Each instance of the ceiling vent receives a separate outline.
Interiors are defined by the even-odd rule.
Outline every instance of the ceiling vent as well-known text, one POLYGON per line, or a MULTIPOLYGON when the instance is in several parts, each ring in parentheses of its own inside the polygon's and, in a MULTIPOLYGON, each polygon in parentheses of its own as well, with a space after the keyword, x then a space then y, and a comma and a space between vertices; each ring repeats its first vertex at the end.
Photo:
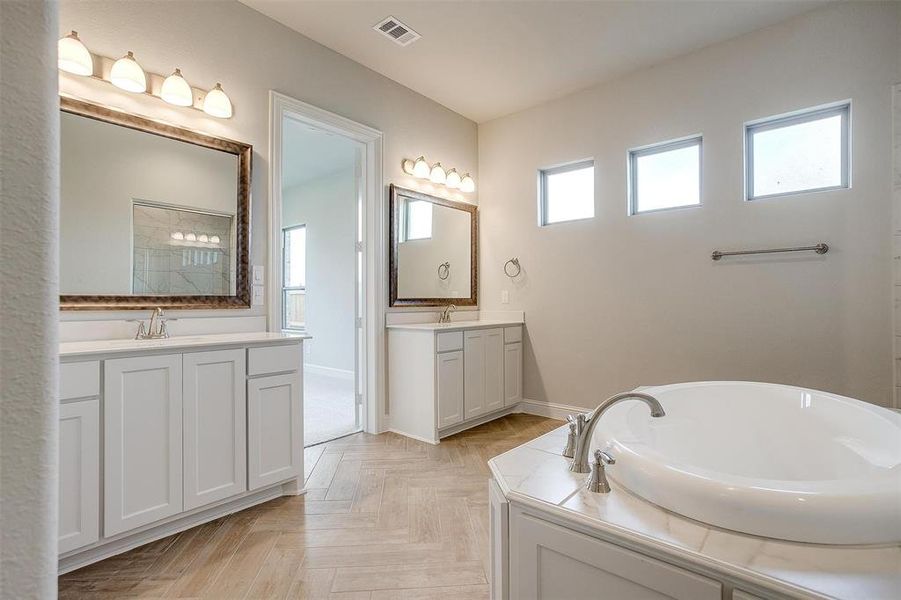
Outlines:
POLYGON ((406 25, 402 23, 396 18, 390 16, 373 26, 373 29, 386 37, 401 46, 407 46, 419 39, 421 36, 406 25))

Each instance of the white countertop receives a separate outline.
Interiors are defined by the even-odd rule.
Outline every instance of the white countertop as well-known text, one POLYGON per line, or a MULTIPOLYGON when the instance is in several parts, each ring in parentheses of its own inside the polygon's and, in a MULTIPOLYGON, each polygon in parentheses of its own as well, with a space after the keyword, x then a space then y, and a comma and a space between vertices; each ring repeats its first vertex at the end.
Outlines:
POLYGON ((439 323, 435 322, 423 323, 404 323, 390 324, 386 325, 386 329, 397 329, 427 331, 448 331, 468 329, 490 328, 521 325, 523 324, 523 320, 507 319, 487 319, 483 320, 453 321, 449 323, 439 323))
POLYGON ((59 344, 59 354, 61 358, 77 356, 104 355, 136 352, 150 350, 161 350, 195 348, 210 346, 245 345, 272 345, 298 343, 304 339, 310 339, 310 335, 272 332, 254 332, 250 333, 239 333, 175 336, 165 339, 137 340, 129 339, 102 340, 78 342, 65 342, 59 344))
POLYGON ((717 528, 670 513, 631 494, 611 480, 612 491, 607 494, 595 494, 584 489, 583 483, 586 475, 569 472, 567 459, 560 454, 566 440, 567 426, 562 427, 490 460, 489 466, 496 481, 509 500, 594 530, 602 537, 617 539, 652 554, 677 557, 744 581, 762 585, 792 597, 865 599, 869 600, 901 598, 901 546, 881 547, 828 546, 796 543, 745 535, 717 528))

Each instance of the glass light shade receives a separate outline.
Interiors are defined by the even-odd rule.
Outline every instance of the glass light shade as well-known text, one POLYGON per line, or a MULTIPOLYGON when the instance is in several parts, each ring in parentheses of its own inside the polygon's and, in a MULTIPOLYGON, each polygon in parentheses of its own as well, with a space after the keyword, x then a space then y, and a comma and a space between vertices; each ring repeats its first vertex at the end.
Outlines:
POLYGON ((468 193, 475 191, 475 183, 472 177, 467 173, 462 177, 460 185, 460 191, 468 193))
POLYGON ((432 167, 429 178, 431 182, 438 184, 444 184, 446 181, 446 172, 439 162, 432 167))
POLYGON ((185 240, 189 241, 193 241, 192 242, 197 240, 196 234, 192 232, 185 234, 185 240))
POLYGON ((214 235, 209 238, 209 241, 214 244, 219 244, 220 242, 221 241, 219 236, 218 235, 214 235))
POLYGON ((430 168, 428 164, 422 155, 414 163, 413 171, 413 175, 419 178, 429 178, 430 174, 430 168))
POLYGON ((71 31, 69 35, 62 38, 58 41, 58 69, 81 76, 93 75, 93 60, 91 54, 77 36, 77 32, 71 31))
POLYGON ((161 87, 160 96, 166 102, 174 105, 187 107, 193 105, 193 93, 189 84, 183 77, 179 68, 176 68, 173 74, 172 74, 165 79, 161 87))
POLYGON ((404 159, 402 162, 402 169, 406 174, 410 175, 414 175, 414 161, 410 159, 404 159))
POLYGON ((184 240, 184 234, 181 232, 173 232, 170 237, 174 240, 178 240, 179 241, 184 240))
POLYGON ((135 93, 141 93, 145 92, 147 87, 146 76, 144 71, 134 58, 133 52, 129 51, 125 56, 117 60, 113 65, 110 72, 110 82, 117 87, 124 90, 135 93))
POLYGON ((198 241, 203 242, 205 243, 209 241, 209 238, 207 234, 200 234, 198 237, 198 241))
POLYGON ((459 188, 461 183, 461 178, 459 174, 456 169, 452 169, 447 173, 445 185, 449 188, 454 189, 459 188))
POLYGON ((217 83, 215 87, 208 92, 203 102, 203 110, 209 115, 220 118, 229 118, 233 115, 233 110, 231 102, 229 98, 222 89, 221 84, 217 83))

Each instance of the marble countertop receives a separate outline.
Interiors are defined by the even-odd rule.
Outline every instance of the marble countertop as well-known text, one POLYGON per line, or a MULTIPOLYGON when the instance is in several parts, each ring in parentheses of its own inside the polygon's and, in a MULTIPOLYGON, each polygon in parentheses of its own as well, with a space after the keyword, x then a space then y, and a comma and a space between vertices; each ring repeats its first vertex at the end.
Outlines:
POLYGON ((567 427, 563 426, 530 442, 491 459, 488 466, 508 500, 594 530, 607 539, 615 539, 652 554, 677 557, 740 580, 765 587, 791 597, 837 598, 877 600, 901 598, 901 546, 881 547, 828 546, 796 543, 746 535, 717 528, 668 512, 633 495, 611 480, 612 491, 607 494, 594 494, 584 489, 583 482, 587 475, 568 472, 568 460, 560 454, 566 440, 567 427))
POLYGON ((209 346, 248 345, 272 345, 297 343, 312 336, 304 334, 269 332, 253 332, 249 333, 237 333, 198 335, 175 336, 165 339, 140 340, 128 339, 101 340, 77 342, 65 342, 59 344, 59 354, 61 358, 80 356, 121 354, 141 351, 197 348, 209 346))
POLYGON ((399 323, 386 325, 386 329, 397 329, 427 331, 451 331, 469 329, 490 328, 521 325, 523 324, 523 320, 507 319, 486 319, 484 320, 469 320, 453 321, 449 323, 439 323, 435 322, 423 323, 399 323))

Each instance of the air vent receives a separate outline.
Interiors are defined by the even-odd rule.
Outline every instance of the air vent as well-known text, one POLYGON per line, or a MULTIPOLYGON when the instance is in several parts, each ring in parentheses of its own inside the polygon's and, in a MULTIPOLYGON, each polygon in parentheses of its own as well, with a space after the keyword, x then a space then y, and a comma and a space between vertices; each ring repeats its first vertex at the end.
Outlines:
POLYGON ((385 19, 374 26, 373 29, 385 36, 392 41, 401 46, 407 46, 420 38, 420 35, 394 17, 390 16, 385 19))

